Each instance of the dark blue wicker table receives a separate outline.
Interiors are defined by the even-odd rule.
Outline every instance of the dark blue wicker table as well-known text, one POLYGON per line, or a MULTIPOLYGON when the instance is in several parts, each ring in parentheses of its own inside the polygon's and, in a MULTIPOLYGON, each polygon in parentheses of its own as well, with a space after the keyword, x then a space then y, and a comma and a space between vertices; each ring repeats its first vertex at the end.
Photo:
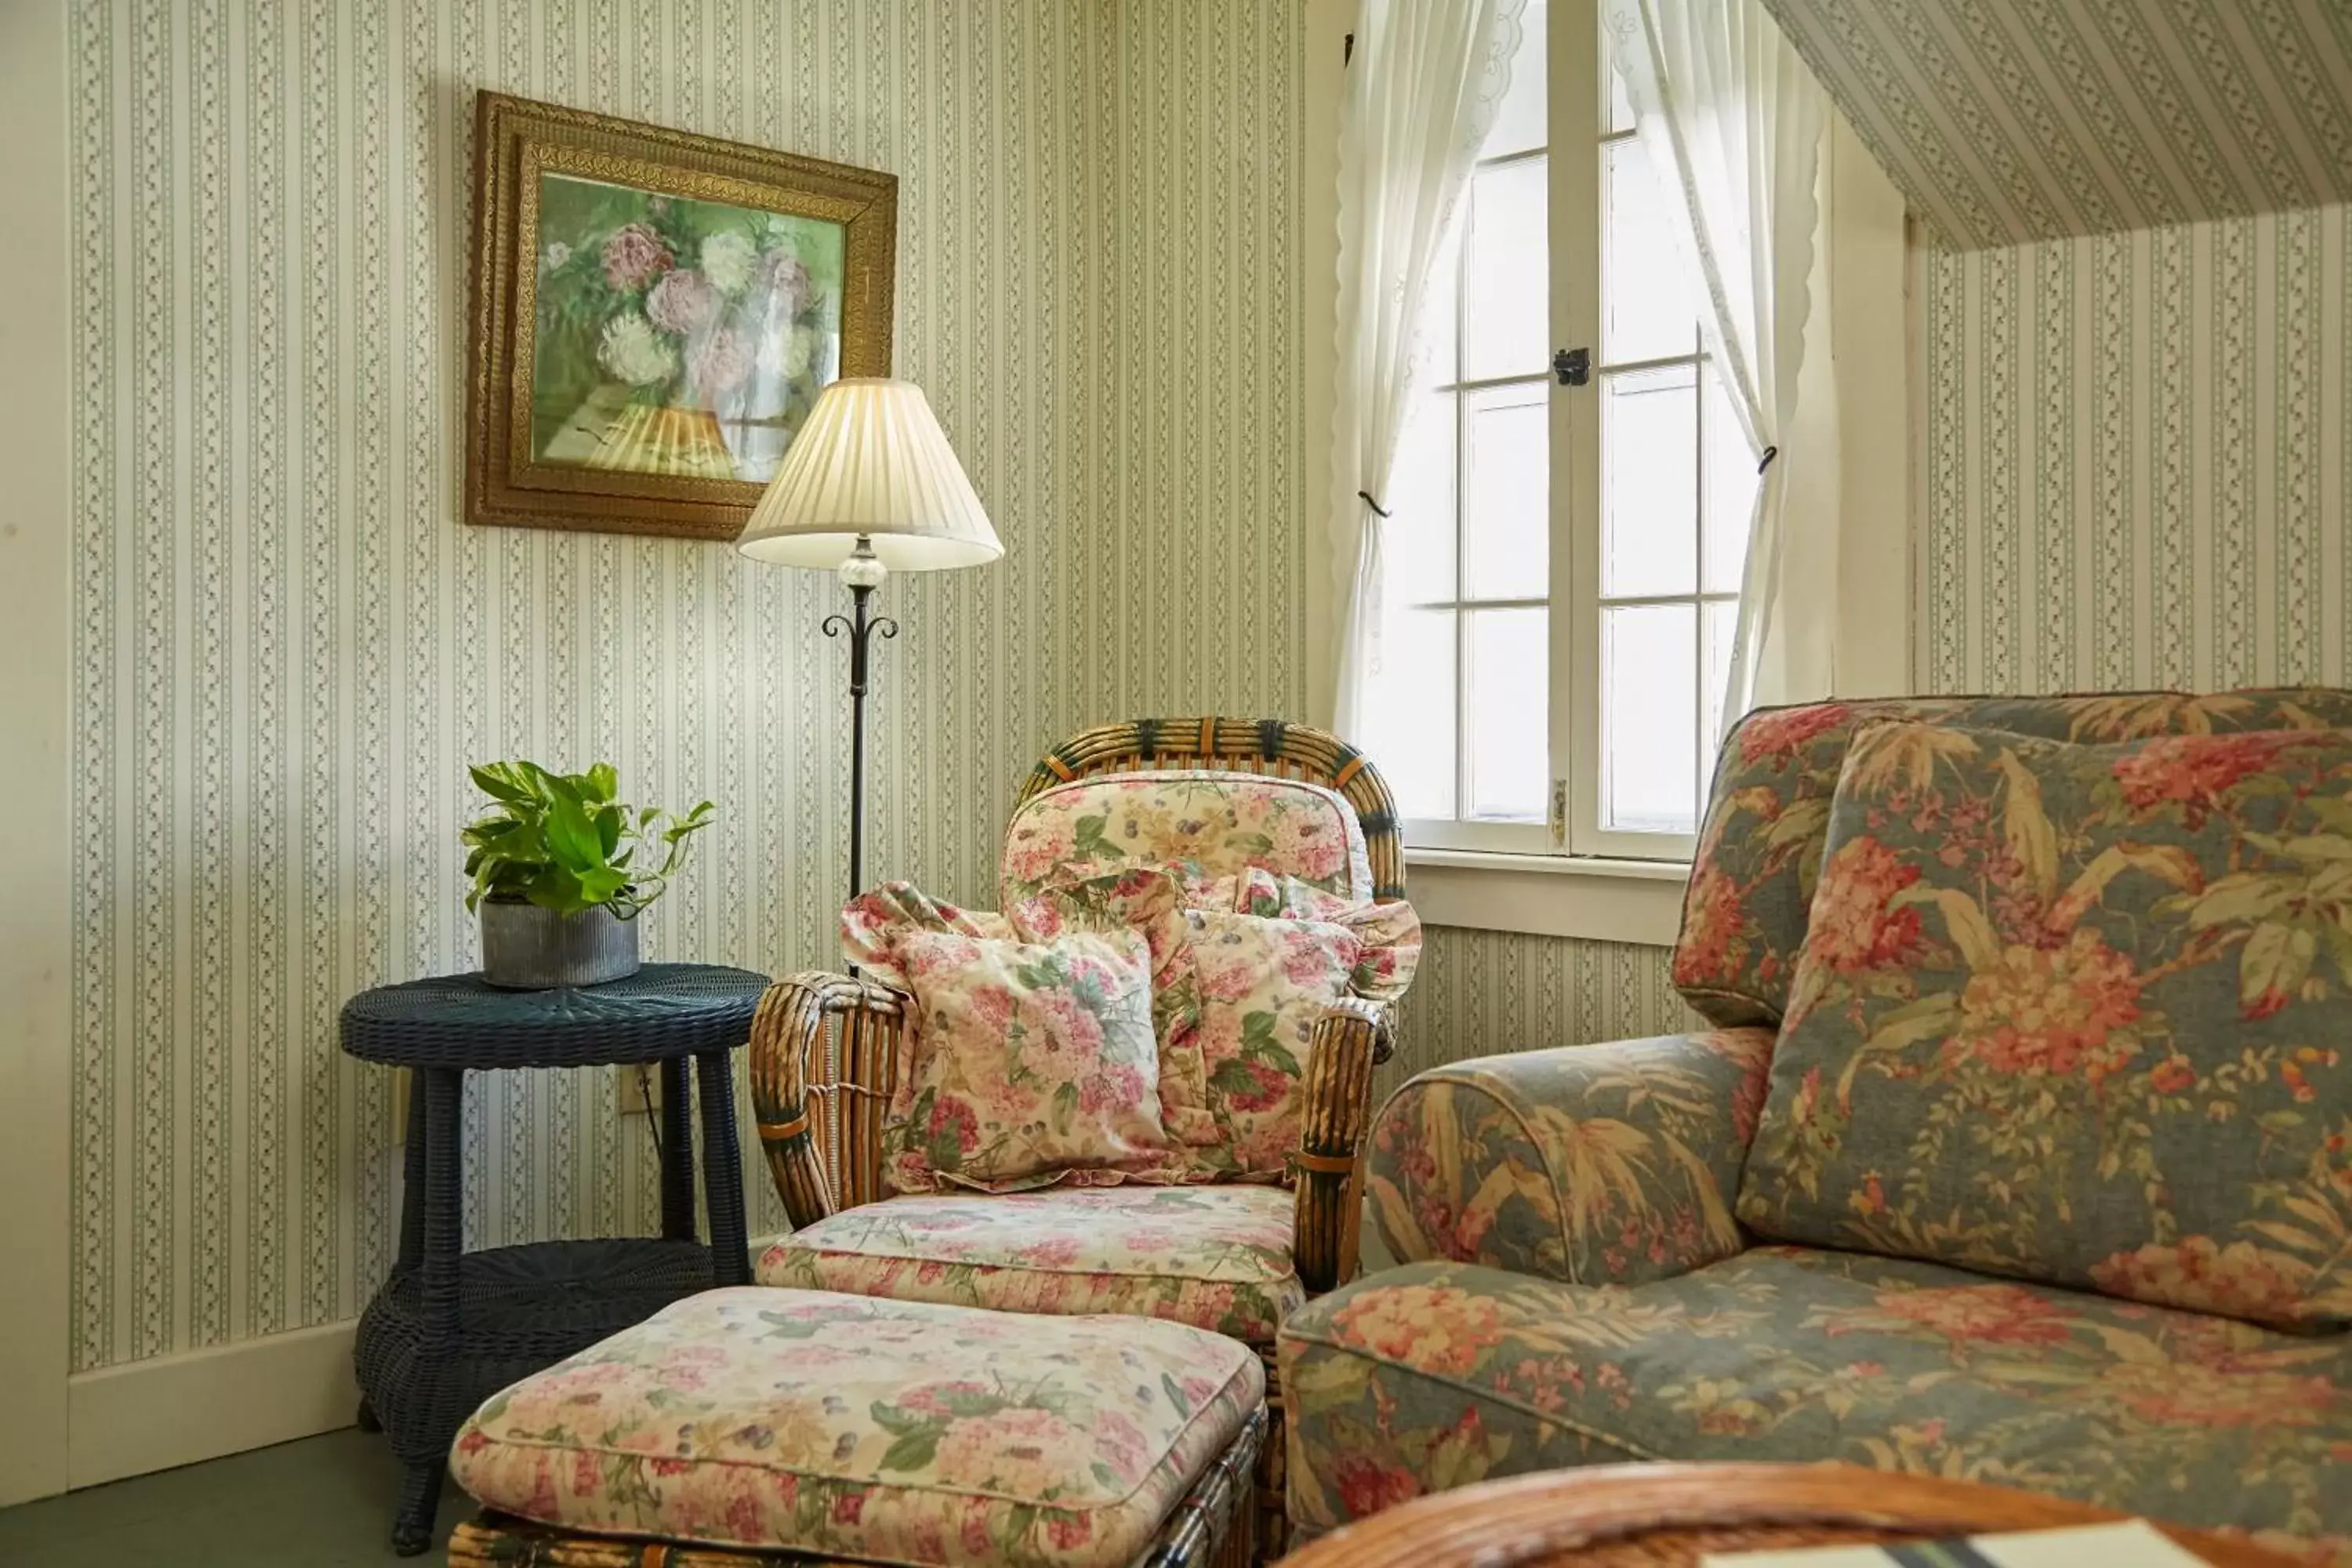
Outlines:
POLYGON ((427 1549, 448 1447, 464 1418, 488 1395, 695 1292, 751 1279, 730 1071, 730 1052, 746 1040, 766 976, 713 964, 658 963, 602 986, 526 992, 490 987, 477 974, 434 977, 362 993, 341 1011, 341 1048, 360 1059, 412 1069, 399 1261, 361 1319, 354 1350, 363 1426, 380 1426, 406 1471, 392 1531, 394 1550, 406 1556, 427 1549), (538 1243, 467 1254, 461 1248, 461 1092, 466 1071, 656 1063, 662 1073, 662 1237, 538 1243), (711 1234, 707 1248, 696 1237, 690 1061, 699 1080, 704 1188, 711 1234))

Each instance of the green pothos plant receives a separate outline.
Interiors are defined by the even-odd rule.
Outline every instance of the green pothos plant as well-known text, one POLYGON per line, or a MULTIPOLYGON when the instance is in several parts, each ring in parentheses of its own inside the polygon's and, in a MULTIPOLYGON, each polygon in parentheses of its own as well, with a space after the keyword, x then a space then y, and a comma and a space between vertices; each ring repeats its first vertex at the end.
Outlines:
POLYGON ((709 825, 715 806, 706 800, 681 816, 658 808, 632 806, 616 799, 617 773, 611 764, 599 763, 582 773, 558 774, 526 760, 473 765, 472 781, 493 801, 492 808, 464 829, 469 911, 487 900, 524 901, 564 914, 606 906, 621 920, 633 919, 659 895, 684 861, 691 836, 709 825))

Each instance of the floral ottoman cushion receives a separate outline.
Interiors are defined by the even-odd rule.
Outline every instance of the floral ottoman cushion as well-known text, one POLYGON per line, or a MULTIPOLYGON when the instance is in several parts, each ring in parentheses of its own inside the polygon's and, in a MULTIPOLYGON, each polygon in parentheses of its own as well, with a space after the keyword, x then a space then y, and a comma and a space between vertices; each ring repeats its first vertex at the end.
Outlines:
POLYGON ((1826 858, 1736 1213, 1751 1228, 1783 1239, 1934 1260, 2282 1325, 2330 1329, 2352 1321, 2352 734, 2331 731, 2175 736, 2094 747, 1952 726, 1896 722, 1865 731, 1853 745, 1831 809, 1826 858))
POLYGON ((902 1196, 846 1210, 776 1240, 757 1261, 760 1283, 1035 1313, 1065 1314, 1124 1313, 1182 1322, 1257 1344, 1270 1344, 1280 1321, 1306 1299, 1294 1262, 1294 1196, 1287 1190, 1258 1185, 1192 1185, 1178 1188, 1096 1187, 998 1195, 902 1196))
POLYGON ((940 1306, 751 1287, 698 1295, 493 1397, 462 1426, 450 1458, 454 1476, 490 1509, 571 1530, 732 1547, 800 1550, 895 1564, 1125 1564, 1143 1548, 1202 1471, 1234 1441, 1265 1396, 1259 1357, 1236 1342, 1172 1323, 1112 1317, 1065 1319, 1042 1335, 1035 1319, 940 1306))

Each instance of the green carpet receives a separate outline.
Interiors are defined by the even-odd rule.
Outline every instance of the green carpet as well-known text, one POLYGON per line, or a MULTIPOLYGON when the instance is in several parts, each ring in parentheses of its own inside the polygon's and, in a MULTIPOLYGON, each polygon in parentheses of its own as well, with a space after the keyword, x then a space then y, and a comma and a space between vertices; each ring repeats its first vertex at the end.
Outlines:
POLYGON ((361 1564, 439 1564, 448 1531, 471 1508, 454 1485, 445 1484, 435 1548, 420 1558, 400 1559, 392 1552, 388 1534, 401 1472, 381 1438, 352 1428, 0 1510, 0 1563, 8 1568, 339 1568, 361 1564))

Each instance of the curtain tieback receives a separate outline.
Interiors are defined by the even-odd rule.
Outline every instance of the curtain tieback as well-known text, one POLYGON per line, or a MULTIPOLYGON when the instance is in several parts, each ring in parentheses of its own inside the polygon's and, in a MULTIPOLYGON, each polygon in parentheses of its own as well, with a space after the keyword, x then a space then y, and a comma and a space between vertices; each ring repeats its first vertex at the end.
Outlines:
POLYGON ((1771 445, 1764 448, 1756 471, 1760 476, 1769 468, 1778 455, 1778 445, 1771 445))
POLYGON ((1391 512, 1386 509, 1366 490, 1360 489, 1357 494, 1372 510, 1380 518, 1386 520, 1392 516, 1391 512))

